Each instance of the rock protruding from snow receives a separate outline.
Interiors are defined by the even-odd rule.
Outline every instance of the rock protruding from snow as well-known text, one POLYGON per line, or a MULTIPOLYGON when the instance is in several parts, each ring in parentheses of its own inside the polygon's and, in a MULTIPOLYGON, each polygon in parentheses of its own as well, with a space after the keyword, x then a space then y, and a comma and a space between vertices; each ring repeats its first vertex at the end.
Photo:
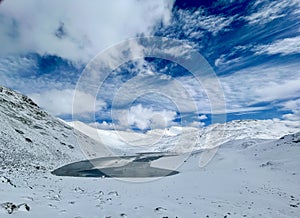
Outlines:
POLYGON ((12 181, 8 178, 4 176, 0 176, 0 180, 2 183, 6 183, 14 187, 16 187, 16 185, 12 183, 12 181))
POLYGON ((5 211, 9 214, 13 214, 12 213, 19 210, 20 211, 30 211, 30 206, 29 208, 28 204, 24 203, 17 205, 11 202, 6 202, 1 204, 0 205, 0 209, 4 210, 5 211))
POLYGON ((286 135, 280 138, 281 142, 285 143, 289 142, 295 145, 299 145, 300 147, 300 132, 292 134, 289 135, 286 135))

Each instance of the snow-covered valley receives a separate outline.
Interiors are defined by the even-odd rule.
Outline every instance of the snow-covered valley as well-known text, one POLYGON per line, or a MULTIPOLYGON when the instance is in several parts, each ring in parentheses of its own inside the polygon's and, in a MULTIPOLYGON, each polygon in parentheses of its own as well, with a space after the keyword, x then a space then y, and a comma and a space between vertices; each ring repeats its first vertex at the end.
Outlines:
MULTIPOLYGON (((0 87, 0 197, 0 217, 70 217, 74 218, 125 217, 184 217, 300 217, 300 130, 297 126, 277 120, 234 121, 224 124, 216 124, 200 129, 185 127, 175 127, 165 130, 152 130, 146 133, 139 133, 119 131, 97 130, 79 122, 70 124, 77 130, 44 112, 27 97, 5 88, 0 87), (166 177, 146 179, 132 178, 96 178, 56 176, 50 173, 59 167, 75 162, 100 157, 122 155, 132 155, 143 152, 164 152, 182 160, 176 169, 180 173, 166 177), (206 165, 199 167, 199 162, 204 153, 219 147, 206 165)), ((150 163, 157 167, 161 164, 165 167, 168 163, 154 161, 150 163)))

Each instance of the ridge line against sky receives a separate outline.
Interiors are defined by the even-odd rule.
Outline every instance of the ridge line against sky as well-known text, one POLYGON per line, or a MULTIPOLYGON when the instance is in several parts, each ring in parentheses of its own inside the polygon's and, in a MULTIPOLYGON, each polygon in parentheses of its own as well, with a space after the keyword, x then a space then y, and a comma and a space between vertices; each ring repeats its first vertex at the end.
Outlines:
MULTIPOLYGON (((52 114, 67 120, 71 119, 74 89, 81 72, 90 59, 99 52, 123 40, 137 36, 150 35, 179 39, 191 46, 204 56, 217 74, 224 92, 228 120, 241 119, 269 119, 276 118, 300 122, 300 3, 296 0, 252 0, 187 1, 145 1, 129 0, 117 2, 108 2, 91 1, 83 3, 79 1, 45 1, 29 0, 25 2, 7 0, 0 3, 0 39, 2 43, 0 53, 0 84, 17 90, 30 96, 42 107, 52 114)), ((210 103, 205 92, 189 72, 176 64, 156 59, 144 59, 131 61, 112 72, 100 91, 96 103, 96 120, 101 128, 112 128, 110 112, 114 93, 127 81, 137 75, 143 75, 139 82, 139 87, 149 87, 150 78, 157 78, 162 82, 158 84, 176 92, 174 80, 179 80, 199 108, 198 112, 189 110, 187 97, 179 93, 177 97, 188 104, 186 110, 179 112, 174 104, 164 96, 156 95, 143 96, 135 101, 130 108, 117 107, 121 114, 130 110, 130 118, 119 117, 114 125, 122 129, 130 127, 144 130, 153 125, 158 128, 177 124, 181 121, 180 116, 189 117, 188 122, 182 125, 199 126, 210 124, 210 103), (153 119, 158 114, 164 114, 164 122, 153 119), (208 119, 198 119, 204 114, 208 119)), ((89 123, 94 121, 86 120, 84 114, 94 110, 94 99, 86 93, 82 93, 82 103, 91 105, 87 111, 82 111, 82 121, 89 123)))

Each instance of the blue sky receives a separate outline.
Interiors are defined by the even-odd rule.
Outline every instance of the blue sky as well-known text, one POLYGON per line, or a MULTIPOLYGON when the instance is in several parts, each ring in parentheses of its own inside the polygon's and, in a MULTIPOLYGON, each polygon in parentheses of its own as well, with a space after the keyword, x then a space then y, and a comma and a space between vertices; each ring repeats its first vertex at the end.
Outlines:
MULTIPOLYGON (((54 1, 32 0, 22 2, 15 0, 4 0, 0 5, 0 38, 1 42, 0 59, 0 85, 9 87, 28 95, 51 114, 68 120, 72 119, 74 89, 85 67, 93 57, 120 42, 138 36, 158 36, 178 39, 195 49, 206 59, 216 74, 223 92, 226 103, 226 112, 227 120, 240 119, 271 119, 276 118, 300 123, 300 4, 298 0, 250 0, 186 1, 143 1, 129 0, 117 2, 107 1, 54 1)), ((112 71, 99 90, 96 99, 86 93, 80 93, 83 105, 92 105, 79 111, 75 117, 100 128, 113 128, 146 130, 150 128, 162 128, 173 125, 201 126, 211 124, 211 101, 203 88, 191 73, 178 64, 156 58, 141 58, 127 63, 112 71), (178 91, 176 96, 187 106, 179 110, 175 100, 170 97, 157 92, 139 96, 125 106, 117 103, 113 104, 114 98, 124 86, 130 94, 149 88, 168 89, 172 92, 178 91), (187 97, 176 89, 176 80, 180 83, 198 110, 191 108, 187 97), (86 113, 95 113, 95 120, 89 119, 86 113), (117 116, 112 117, 111 110, 116 110, 117 116), (130 86, 130 81, 135 81, 138 85, 130 86), (153 85, 153 77, 157 83, 153 85)))

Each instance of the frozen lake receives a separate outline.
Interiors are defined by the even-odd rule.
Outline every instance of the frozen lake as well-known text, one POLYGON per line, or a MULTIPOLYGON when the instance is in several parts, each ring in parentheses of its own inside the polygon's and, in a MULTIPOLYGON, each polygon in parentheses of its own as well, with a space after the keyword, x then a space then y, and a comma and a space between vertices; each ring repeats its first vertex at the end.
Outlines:
POLYGON ((124 156, 106 157, 87 160, 72 163, 61 167, 53 171, 52 174, 59 176, 85 177, 105 177, 128 178, 139 178, 162 177, 174 175, 179 173, 178 171, 157 167, 151 166, 151 162, 159 159, 169 155, 157 154, 153 153, 153 154, 144 155, 128 156, 124 156))

